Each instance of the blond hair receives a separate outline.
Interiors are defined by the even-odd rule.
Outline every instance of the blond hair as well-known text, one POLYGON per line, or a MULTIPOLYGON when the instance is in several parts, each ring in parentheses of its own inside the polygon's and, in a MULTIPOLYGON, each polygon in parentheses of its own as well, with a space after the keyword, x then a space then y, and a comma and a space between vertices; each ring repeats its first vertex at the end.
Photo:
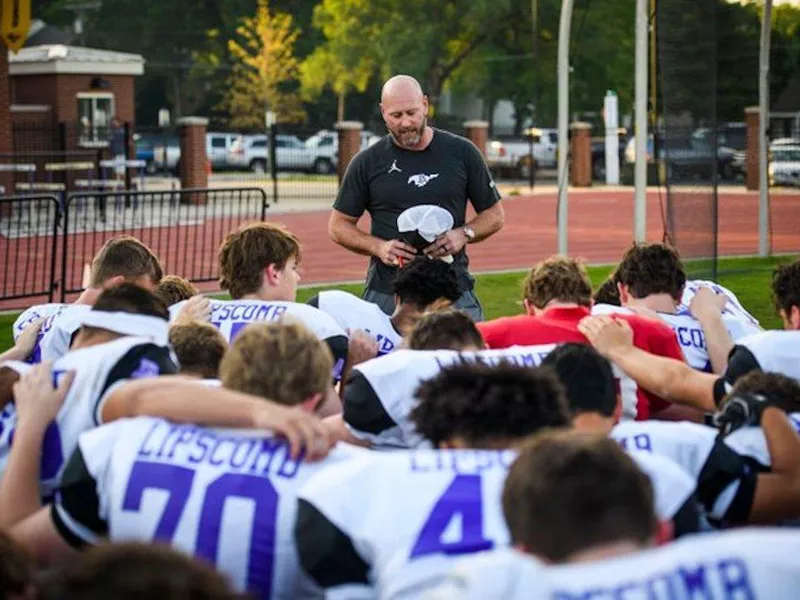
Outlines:
POLYGON ((316 394, 324 394, 330 385, 333 359, 329 348, 304 325, 296 322, 288 323, 262 323, 249 324, 236 337, 221 361, 219 370, 221 382, 225 388, 266 398, 282 404, 291 406, 299 404, 316 394))

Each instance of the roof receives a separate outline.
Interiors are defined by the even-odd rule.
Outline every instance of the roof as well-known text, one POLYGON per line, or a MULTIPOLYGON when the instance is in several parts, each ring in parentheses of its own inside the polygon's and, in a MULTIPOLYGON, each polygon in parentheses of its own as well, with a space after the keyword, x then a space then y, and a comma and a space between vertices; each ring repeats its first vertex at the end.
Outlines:
POLYGON ((48 44, 23 48, 16 54, 9 53, 9 75, 46 74, 56 74, 129 75, 141 75, 144 71, 144 58, 140 55, 136 54, 56 44, 48 44))
POLYGON ((796 113, 800 112, 800 76, 794 76, 789 82, 786 87, 776 100, 771 109, 771 113, 796 113))

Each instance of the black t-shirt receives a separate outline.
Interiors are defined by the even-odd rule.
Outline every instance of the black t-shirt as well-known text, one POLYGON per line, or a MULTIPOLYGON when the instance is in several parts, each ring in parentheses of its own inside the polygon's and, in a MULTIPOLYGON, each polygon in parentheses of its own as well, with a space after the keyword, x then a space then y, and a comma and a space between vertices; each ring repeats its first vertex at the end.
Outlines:
MULTIPOLYGON (((454 227, 464 226, 468 199, 478 213, 491 207, 501 199, 480 150, 467 139, 435 128, 434 135, 428 147, 422 151, 412 151, 398 147, 388 135, 378 143, 356 155, 348 167, 339 190, 334 206, 336 210, 352 217, 360 217, 366 210, 371 216, 371 234, 385 240, 398 239, 397 218, 405 209, 422 204, 434 204, 446 209, 454 216, 454 227)), ((391 279, 396 268, 386 266, 373 256, 367 277, 366 288, 385 293, 391 293, 391 279)), ((468 259, 463 249, 454 258, 454 267, 458 273, 463 289, 472 289, 473 281, 468 272, 468 259)))

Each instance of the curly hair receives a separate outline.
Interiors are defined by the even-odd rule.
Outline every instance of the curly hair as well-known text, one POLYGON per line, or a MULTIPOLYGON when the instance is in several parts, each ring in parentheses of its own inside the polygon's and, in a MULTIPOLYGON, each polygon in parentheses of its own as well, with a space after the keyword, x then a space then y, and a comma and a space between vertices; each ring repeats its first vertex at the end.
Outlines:
POLYGON ((228 346, 226 339, 218 329, 209 323, 197 322, 181 325, 171 325, 169 332, 169 343, 176 355, 180 368, 179 372, 183 374, 196 375, 205 379, 218 378, 219 366, 228 346))
POLYGON ((282 226, 274 223, 258 222, 243 225, 227 235, 219 250, 220 280, 220 288, 228 290, 233 299, 238 299, 248 294, 257 293, 263 284, 263 270, 273 263, 281 271, 292 257, 299 263, 301 259, 301 248, 298 238, 282 226))
POLYGON ((570 421, 562 385, 551 369, 522 367, 504 361, 492 366, 480 362, 464 361, 444 368, 434 377, 420 384, 415 393, 418 404, 411 413, 411 418, 419 433, 437 447, 450 440, 461 438, 473 448, 509 440, 521 439, 543 428, 568 426, 570 421))
POLYGON ((744 393, 749 393, 766 397, 776 407, 788 413, 800 411, 800 382, 790 377, 785 376, 779 373, 754 370, 738 379, 728 396, 744 393))
POLYGON ((435 350, 440 349, 463 350, 470 348, 484 349, 485 343, 472 318, 465 312, 453 309, 445 309, 439 311, 428 313, 422 316, 406 339, 406 344, 408 348, 416 350, 435 350))
POLYGON ((800 258, 789 264, 779 265, 775 270, 773 274, 772 285, 772 294, 775 307, 778 312, 782 310, 789 314, 793 306, 800 308, 800 258))
POLYGON ((677 251, 665 244, 633 243, 625 253, 616 271, 616 280, 627 287, 634 298, 640 299, 655 294, 668 294, 679 303, 686 283, 686 275, 681 261, 677 251))
POLYGON ((165 275, 162 279, 154 291, 155 294, 165 302, 167 306, 171 306, 196 295, 199 293, 196 287, 189 281, 177 275, 165 275))
POLYGON ((456 272, 452 266, 441 260, 423 257, 412 260, 408 265, 397 270, 392 281, 392 290, 399 298, 401 303, 411 303, 422 309, 442 298, 454 303, 461 295, 461 289, 456 272))
POLYGON ((604 281, 595 291, 593 295, 593 300, 594 304, 605 304, 615 306, 619 306, 621 305, 617 283, 616 275, 614 274, 604 281))
POLYGON ((560 256, 551 256, 535 265, 523 282, 523 297, 536 308, 543 309, 550 301, 571 302, 583 306, 590 306, 592 289, 588 273, 583 263, 576 259, 560 256))

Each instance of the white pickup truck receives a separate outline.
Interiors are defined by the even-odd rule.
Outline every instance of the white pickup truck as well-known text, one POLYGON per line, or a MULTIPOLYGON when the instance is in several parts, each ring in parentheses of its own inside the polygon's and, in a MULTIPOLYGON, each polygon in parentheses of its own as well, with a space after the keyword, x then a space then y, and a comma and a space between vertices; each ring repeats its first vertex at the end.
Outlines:
MULTIPOLYGON (((501 140, 491 140, 487 145, 487 163, 491 169, 508 173, 513 176, 525 178, 529 176, 531 163, 531 144, 530 137, 501 140)), ((556 130, 534 128, 525 132, 533 136, 533 156, 535 160, 536 168, 554 168, 556 164, 556 159, 558 143, 558 135, 556 130)))

